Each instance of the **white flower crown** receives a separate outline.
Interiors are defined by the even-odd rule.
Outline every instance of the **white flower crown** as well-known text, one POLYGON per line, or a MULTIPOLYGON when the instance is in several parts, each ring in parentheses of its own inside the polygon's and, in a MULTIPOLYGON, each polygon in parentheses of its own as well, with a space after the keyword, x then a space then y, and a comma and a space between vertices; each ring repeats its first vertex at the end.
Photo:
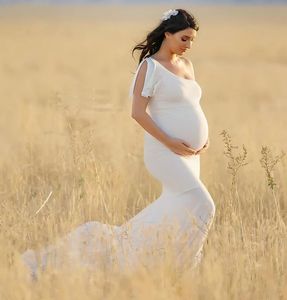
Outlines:
POLYGON ((179 11, 175 9, 169 9, 169 10, 164 12, 161 18, 161 22, 162 21, 169 19, 172 15, 173 16, 177 15, 179 11))

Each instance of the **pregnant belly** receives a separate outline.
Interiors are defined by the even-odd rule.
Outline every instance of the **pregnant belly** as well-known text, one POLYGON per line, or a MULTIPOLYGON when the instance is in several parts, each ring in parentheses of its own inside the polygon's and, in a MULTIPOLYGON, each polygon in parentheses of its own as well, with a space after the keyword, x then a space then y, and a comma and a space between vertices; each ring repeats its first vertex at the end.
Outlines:
POLYGON ((181 138, 186 142, 194 149, 198 150, 202 148, 206 142, 208 138, 208 123, 204 114, 200 106, 177 107, 167 111, 163 110, 152 114, 152 117, 156 124, 167 134, 172 137, 177 138, 181 138))

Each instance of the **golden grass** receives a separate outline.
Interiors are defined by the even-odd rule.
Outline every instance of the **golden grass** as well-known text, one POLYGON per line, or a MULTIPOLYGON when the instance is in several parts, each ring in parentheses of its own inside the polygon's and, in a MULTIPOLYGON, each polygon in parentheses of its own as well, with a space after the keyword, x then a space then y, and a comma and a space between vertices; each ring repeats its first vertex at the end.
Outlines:
POLYGON ((287 243, 286 232, 287 216, 286 157, 281 157, 269 171, 278 154, 286 150, 287 72, 286 7, 266 6, 217 7, 183 6, 199 17, 200 27, 197 40, 187 55, 193 62, 197 79, 203 90, 201 102, 209 123, 210 133, 210 148, 201 157, 201 176, 216 204, 216 216, 204 249, 204 258, 196 273, 187 272, 177 281, 168 269, 131 277, 117 274, 86 273, 81 271, 63 275, 48 273, 36 284, 30 285, 25 279, 25 273, 19 261, 19 254, 28 248, 35 248, 48 244, 80 224, 92 220, 119 225, 134 215, 159 196, 160 186, 144 167, 142 147, 143 130, 130 116, 129 85, 137 63, 130 56, 131 50, 157 22, 158 18, 167 7, 61 7, 56 8, 15 6, 0 8, 1 53, 0 58, 0 132, 1 136, 0 183, 0 299, 221 299, 287 299, 287 243), (235 145, 245 144, 247 162, 232 175, 228 166, 236 166, 236 153, 231 164, 222 134, 223 129, 227 132, 235 145), (44 207, 36 214, 46 199, 44 207))

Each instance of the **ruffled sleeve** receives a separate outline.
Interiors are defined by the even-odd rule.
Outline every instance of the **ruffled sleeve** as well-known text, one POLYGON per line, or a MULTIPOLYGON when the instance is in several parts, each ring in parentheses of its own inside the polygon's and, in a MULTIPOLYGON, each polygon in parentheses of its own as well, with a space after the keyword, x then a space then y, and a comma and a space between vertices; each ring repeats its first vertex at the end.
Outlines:
POLYGON ((137 76, 139 70, 144 61, 147 61, 147 69, 145 77, 144 84, 141 94, 142 96, 147 97, 151 97, 154 95, 155 87, 155 65, 153 61, 148 57, 144 59, 143 59, 139 65, 133 78, 131 86, 129 92, 129 98, 133 99, 133 95, 135 83, 137 76))

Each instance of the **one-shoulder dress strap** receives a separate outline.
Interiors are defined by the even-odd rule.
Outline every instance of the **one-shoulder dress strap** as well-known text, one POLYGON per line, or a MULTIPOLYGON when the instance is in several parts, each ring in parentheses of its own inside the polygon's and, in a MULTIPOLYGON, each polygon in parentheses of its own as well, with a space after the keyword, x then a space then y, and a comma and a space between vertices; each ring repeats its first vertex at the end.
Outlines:
POLYGON ((137 76, 138 73, 140 68, 144 61, 147 61, 147 69, 144 84, 141 94, 142 96, 147 97, 152 97, 154 94, 155 80, 154 78, 155 74, 155 70, 156 66, 154 62, 150 57, 145 57, 138 66, 136 70, 136 72, 133 78, 131 86, 129 92, 129 96, 132 100, 133 96, 134 88, 137 76))

